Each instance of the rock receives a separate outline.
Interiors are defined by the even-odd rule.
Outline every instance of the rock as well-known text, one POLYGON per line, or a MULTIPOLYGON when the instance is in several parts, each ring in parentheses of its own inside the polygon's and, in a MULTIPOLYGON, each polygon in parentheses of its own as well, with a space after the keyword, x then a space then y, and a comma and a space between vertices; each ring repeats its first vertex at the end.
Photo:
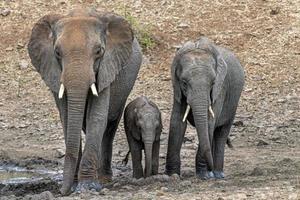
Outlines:
POLYGON ((276 7, 276 8, 271 9, 270 14, 272 15, 276 15, 280 13, 280 7, 276 7))
POLYGON ((153 178, 156 180, 160 182, 167 182, 171 179, 170 178, 168 175, 164 174, 160 175, 157 175, 153 178))
POLYGON ((14 49, 10 46, 6 48, 5 51, 12 51, 14 49))
POLYGON ((1 10, 0 13, 1 16, 8 16, 11 12, 11 10, 7 8, 5 8, 1 10))
POLYGON ((24 69, 28 68, 29 62, 28 64, 27 60, 23 59, 21 61, 20 59, 19 66, 19 67, 21 70, 24 69))
POLYGON ((110 190, 107 188, 103 188, 99 193, 100 195, 104 195, 108 194, 110 190))
POLYGON ((166 187, 162 187, 159 189, 163 192, 167 192, 169 189, 166 187))
POLYGON ((171 174, 170 180, 172 181, 176 181, 176 182, 180 180, 180 176, 177 174, 173 174, 172 176, 171 174))
POLYGON ((56 149, 55 152, 55 156, 54 154, 55 158, 60 158, 64 157, 65 153, 62 149, 56 149))
POLYGON ((257 146, 264 146, 269 145, 269 143, 261 139, 260 139, 257 144, 257 146))
POLYGON ((255 167, 251 173, 250 175, 253 176, 261 176, 265 174, 265 173, 263 169, 259 167, 255 167))
POLYGON ((122 189, 129 190, 133 190, 133 187, 129 186, 130 185, 128 185, 122 186, 122 189))
POLYGON ((18 42, 17 47, 17 49, 21 49, 25 47, 25 45, 20 42, 18 42))
POLYGON ((244 125, 243 121, 236 121, 232 124, 235 126, 244 126, 244 125))
POLYGON ((190 26, 186 23, 182 22, 176 27, 181 28, 188 28, 190 26))
POLYGON ((166 194, 164 192, 160 191, 159 190, 156 194, 156 196, 164 196, 166 194))
POLYGON ((114 184, 113 187, 120 187, 121 185, 121 184, 117 182, 117 183, 114 184))
POLYGON ((180 185, 185 186, 191 186, 192 184, 192 182, 188 180, 184 181, 183 180, 180 184, 180 185))
POLYGON ((54 199, 54 198, 53 194, 49 191, 46 191, 39 194, 31 195, 26 195, 24 199, 33 200, 42 200, 40 199, 45 200, 50 200, 54 199))

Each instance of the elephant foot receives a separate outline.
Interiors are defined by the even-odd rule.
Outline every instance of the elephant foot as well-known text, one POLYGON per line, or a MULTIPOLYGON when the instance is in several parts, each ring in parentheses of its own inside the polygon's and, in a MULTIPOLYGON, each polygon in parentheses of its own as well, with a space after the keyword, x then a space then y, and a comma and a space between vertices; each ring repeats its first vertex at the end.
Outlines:
POLYGON ((83 181, 79 182, 75 190, 75 192, 80 193, 90 191, 95 191, 100 192, 103 187, 100 183, 96 181, 92 181, 86 180, 87 181, 83 181))
POLYGON ((203 180, 208 180, 214 178, 214 173, 211 171, 207 171, 206 169, 202 169, 196 172, 197 177, 198 177, 203 180))
POLYGON ((224 177, 224 172, 222 171, 214 171, 213 173, 215 178, 218 179, 224 179, 225 175, 224 177))
POLYGON ((112 175, 100 175, 102 176, 98 176, 100 177, 98 178, 100 182, 104 184, 108 183, 112 181, 112 175))

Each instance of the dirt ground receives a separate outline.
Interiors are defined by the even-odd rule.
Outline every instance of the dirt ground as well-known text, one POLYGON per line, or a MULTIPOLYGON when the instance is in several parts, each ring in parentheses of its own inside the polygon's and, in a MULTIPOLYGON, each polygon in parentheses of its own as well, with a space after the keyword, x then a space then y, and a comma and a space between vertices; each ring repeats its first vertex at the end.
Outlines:
POLYGON ((27 52, 27 43, 32 26, 39 18, 50 12, 64 13, 77 5, 93 7, 123 14, 127 11, 143 25, 147 26, 158 46, 144 52, 144 61, 134 88, 128 100, 144 94, 159 105, 163 115, 164 130, 161 138, 160 173, 164 173, 169 121, 172 102, 172 91, 170 73, 170 65, 177 46, 189 40, 194 40, 204 35, 221 45, 230 48, 238 55, 246 72, 246 84, 240 102, 235 122, 230 135, 235 149, 226 149, 225 162, 225 180, 202 181, 194 177, 194 163, 197 140, 195 129, 189 126, 186 135, 186 141, 183 145, 181 154, 182 162, 182 176, 169 178, 162 175, 146 180, 131 180, 131 165, 122 168, 121 162, 128 149, 122 122, 115 137, 113 158, 114 180, 100 194, 96 192, 73 194, 69 197, 61 197, 53 183, 40 185, 38 189, 26 189, 21 193, 2 193, 0 199, 43 199, 51 199, 52 195, 59 199, 211 199, 300 199, 300 34, 300 0, 219 0, 215 1, 197 0, 174 1, 170 0, 102 0, 59 0, 0 0, 0 164, 10 162, 30 168, 44 168, 61 171, 63 158, 59 158, 64 152, 63 133, 53 98, 38 74, 31 65, 27 52), (51 192, 34 195, 48 190, 51 192))

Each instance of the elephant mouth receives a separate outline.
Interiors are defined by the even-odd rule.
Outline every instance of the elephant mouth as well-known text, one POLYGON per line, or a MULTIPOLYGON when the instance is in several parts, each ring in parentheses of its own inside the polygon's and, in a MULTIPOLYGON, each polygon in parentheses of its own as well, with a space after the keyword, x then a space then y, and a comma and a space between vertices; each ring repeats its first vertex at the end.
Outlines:
MULTIPOLYGON (((185 110, 184 116, 182 121, 185 122, 190 111, 191 107, 190 105, 187 105, 186 112, 185 110)), ((211 105, 208 107, 208 110, 210 114, 213 119, 215 118, 215 115, 211 105)))
MULTIPOLYGON (((65 91, 65 87, 63 83, 61 83, 58 96, 60 100, 61 99, 62 99, 63 96, 65 91)), ((98 94, 95 83, 92 83, 90 87, 93 94, 93 95, 98 97, 98 94)))

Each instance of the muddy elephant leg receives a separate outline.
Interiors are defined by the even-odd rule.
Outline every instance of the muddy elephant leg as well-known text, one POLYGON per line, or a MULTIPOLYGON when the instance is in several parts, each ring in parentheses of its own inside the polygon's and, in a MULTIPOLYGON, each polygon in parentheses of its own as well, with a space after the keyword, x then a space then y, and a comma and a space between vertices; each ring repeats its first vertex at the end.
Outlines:
POLYGON ((224 178, 224 173, 223 169, 224 163, 224 152, 226 143, 230 130, 232 123, 229 124, 221 127, 219 127, 217 128, 214 133, 214 139, 213 143, 214 143, 213 151, 214 167, 214 171, 213 171, 215 178, 220 179, 224 178))
POLYGON ((86 121, 86 142, 82 156, 79 169, 79 182, 76 188, 76 191, 89 190, 94 190, 99 191, 102 189, 102 185, 99 181, 97 172, 99 160, 101 159, 101 153, 102 141, 105 128, 106 130, 110 93, 110 88, 108 87, 103 90, 99 95, 99 97, 96 97, 90 92, 88 97, 86 121))
MULTIPOLYGON (((198 144, 198 149, 197 151, 195 164, 196 168, 196 175, 200 178, 204 180, 210 179, 215 177, 214 176, 213 172, 208 170, 207 163, 207 162, 204 157, 200 156, 203 155, 198 144)), ((208 124, 208 128, 210 144, 212 148, 211 148, 213 152, 213 148, 214 142, 213 143, 214 128, 214 121, 209 121, 208 124)))
POLYGON ((180 174, 180 164, 181 166, 180 157, 180 152, 184 136, 186 130, 187 122, 183 122, 184 113, 187 105, 186 103, 180 103, 175 100, 174 101, 171 118, 170 123, 170 129, 169 133, 168 146, 166 162, 166 174, 171 175, 175 173, 180 174))
POLYGON ((98 176, 101 183, 103 183, 110 182, 112 179, 112 171, 111 166, 112 154, 113 140, 118 127, 119 122, 121 118, 121 114, 120 114, 117 119, 109 122, 108 121, 107 128, 105 131, 102 142, 101 155, 100 164, 99 162, 98 176))
POLYGON ((196 169, 196 175, 200 178, 204 180, 210 179, 214 177, 214 176, 213 172, 208 170, 207 166, 207 162, 204 157, 200 156, 203 155, 200 149, 199 145, 198 144, 198 148, 196 156, 196 164, 195 162, 196 169))
POLYGON ((153 145, 152 160, 152 175, 156 175, 158 174, 159 164, 159 155, 160 141, 155 141, 153 145))
POLYGON ((130 138, 129 143, 131 154, 132 162, 133 174, 133 178, 139 179, 140 178, 144 177, 144 175, 142 165, 142 151, 143 147, 141 143, 137 141, 133 140, 135 139, 131 139, 130 138))

